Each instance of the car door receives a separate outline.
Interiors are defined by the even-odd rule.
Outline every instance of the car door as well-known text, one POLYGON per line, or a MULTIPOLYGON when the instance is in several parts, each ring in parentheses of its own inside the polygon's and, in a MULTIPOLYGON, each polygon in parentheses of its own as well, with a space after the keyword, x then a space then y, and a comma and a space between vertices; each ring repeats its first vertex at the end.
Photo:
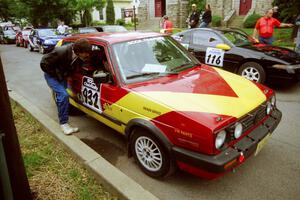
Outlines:
POLYGON ((221 49, 215 48, 219 44, 226 44, 224 40, 217 34, 212 31, 198 29, 192 32, 191 42, 189 46, 189 50, 193 52, 196 57, 200 62, 210 65, 222 68, 229 71, 233 71, 235 67, 232 64, 231 60, 229 59, 232 55, 232 49, 225 51, 221 49))
POLYGON ((69 87, 71 95, 71 99, 77 103, 85 107, 90 115, 95 116, 95 114, 90 113, 96 113, 99 119, 106 124, 109 119, 109 125, 113 128, 119 131, 122 124, 119 120, 122 109, 120 109, 114 104, 118 99, 123 92, 121 88, 117 86, 116 81, 113 77, 113 72, 107 46, 98 42, 92 45, 93 49, 93 62, 82 66, 77 66, 71 77, 69 81, 69 87), (99 73, 104 73, 108 75, 105 77, 95 78, 95 74, 99 73), (104 62, 106 62, 107 67, 104 67, 104 62))

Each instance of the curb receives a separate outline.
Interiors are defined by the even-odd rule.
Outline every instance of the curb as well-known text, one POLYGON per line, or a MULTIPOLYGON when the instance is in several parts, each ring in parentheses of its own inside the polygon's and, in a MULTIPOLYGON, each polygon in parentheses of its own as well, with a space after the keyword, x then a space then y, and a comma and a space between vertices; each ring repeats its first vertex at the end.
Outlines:
POLYGON ((104 185, 107 190, 121 199, 128 200, 139 200, 143 199, 152 200, 158 200, 158 198, 144 188, 107 161, 100 155, 88 146, 75 136, 72 135, 68 136, 64 135, 61 131, 58 123, 54 120, 45 114, 38 108, 32 104, 22 96, 11 90, 9 93, 10 98, 19 105, 25 110, 33 116, 42 126, 54 136, 82 163, 83 163, 86 168, 94 174, 96 179, 98 179, 100 183, 104 185))

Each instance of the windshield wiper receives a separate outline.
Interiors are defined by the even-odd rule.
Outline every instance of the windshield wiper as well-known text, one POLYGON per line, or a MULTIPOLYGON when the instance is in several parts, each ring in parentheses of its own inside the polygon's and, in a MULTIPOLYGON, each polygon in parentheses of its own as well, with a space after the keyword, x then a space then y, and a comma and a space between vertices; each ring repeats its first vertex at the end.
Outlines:
POLYGON ((144 72, 142 73, 134 74, 126 77, 127 80, 136 78, 145 76, 158 75, 162 75, 175 74, 179 74, 175 72, 144 72))
POLYGON ((173 72, 173 70, 177 70, 177 71, 181 69, 185 69, 191 67, 195 66, 194 65, 194 63, 186 63, 184 64, 183 64, 172 69, 173 72))

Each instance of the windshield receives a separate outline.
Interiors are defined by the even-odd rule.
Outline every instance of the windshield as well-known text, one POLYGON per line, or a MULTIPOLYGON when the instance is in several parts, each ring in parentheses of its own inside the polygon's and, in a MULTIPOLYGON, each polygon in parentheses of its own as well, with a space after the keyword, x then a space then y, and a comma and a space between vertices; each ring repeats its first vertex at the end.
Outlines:
POLYGON ((53 29, 41 29, 43 30, 39 30, 39 32, 38 32, 40 37, 57 36, 56 35, 55 30, 53 29))
POLYGON ((126 32, 127 31, 126 28, 125 28, 122 26, 103 26, 104 33, 105 32, 126 32))
POLYGON ((154 38, 148 38, 131 41, 115 44, 113 45, 113 49, 119 68, 121 75, 123 79, 126 83, 131 82, 137 82, 142 80, 155 78, 155 77, 164 75, 177 73, 188 68, 190 68, 199 63, 197 60, 189 56, 186 50, 182 47, 177 44, 174 40, 169 37, 156 37, 154 38))
POLYGON ((229 32, 224 32, 224 36, 232 43, 236 46, 239 46, 237 47, 248 45, 252 43, 248 38, 247 35, 245 35, 241 33, 234 31, 227 31, 229 32))

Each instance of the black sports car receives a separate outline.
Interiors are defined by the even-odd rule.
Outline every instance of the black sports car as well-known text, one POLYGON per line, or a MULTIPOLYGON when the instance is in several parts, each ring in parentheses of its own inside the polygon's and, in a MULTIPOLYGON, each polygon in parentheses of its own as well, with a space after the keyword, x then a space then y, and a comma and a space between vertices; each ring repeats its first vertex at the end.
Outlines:
POLYGON ((254 81, 262 83, 272 77, 286 78, 291 79, 296 78, 300 78, 300 57, 296 52, 286 48, 261 44, 257 42, 250 36, 238 29, 223 28, 216 28, 212 29, 204 28, 197 28, 184 31, 173 35, 174 38, 181 43, 200 60, 200 62, 215 66, 218 66, 228 71, 236 73, 254 81))

